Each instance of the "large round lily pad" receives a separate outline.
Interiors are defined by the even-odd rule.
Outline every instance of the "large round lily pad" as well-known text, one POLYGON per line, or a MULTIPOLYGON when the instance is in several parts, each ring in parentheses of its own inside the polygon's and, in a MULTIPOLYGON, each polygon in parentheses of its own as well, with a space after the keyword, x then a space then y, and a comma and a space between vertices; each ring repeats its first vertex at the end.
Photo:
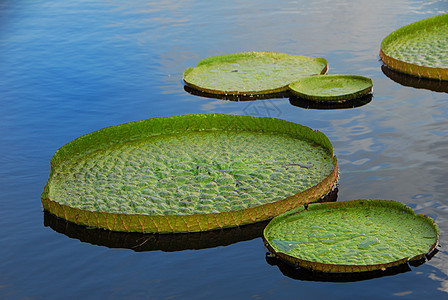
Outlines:
POLYGON ((408 74, 427 78, 443 80, 448 80, 448 14, 431 17, 402 27, 388 35, 381 43, 380 57, 387 66, 395 70, 408 74))
POLYGON ((42 196, 43 208, 63 219, 82 225, 119 231, 154 232, 184 232, 201 231, 236 226, 266 220, 304 203, 315 201, 329 192, 334 185, 338 175, 336 159, 333 155, 331 143, 325 135, 307 127, 277 119, 224 115, 190 115, 150 119, 106 128, 79 138, 64 146, 56 152, 51 162, 51 174, 42 196))
POLYGON ((366 77, 354 75, 317 75, 315 76, 303 77, 291 83, 289 87, 292 93, 301 98, 317 101, 326 102, 342 102, 364 96, 372 92, 372 86, 373 84, 371 79, 366 77))
POLYGON ((273 219, 264 230, 264 236, 267 248, 275 255, 297 267, 327 272, 358 272, 380 270, 422 258, 426 254, 432 252, 437 245, 439 232, 438 226, 428 217, 424 215, 415 215, 412 209, 399 202, 386 200, 356 200, 342 202, 315 204, 310 205, 307 209, 303 207, 293 210, 273 219))
POLYGON ((209 57, 200 61, 195 68, 189 68, 184 71, 183 77, 186 84, 201 91, 214 94, 243 95, 269 94, 287 91, 289 83, 301 77, 308 75, 325 74, 327 69, 327 61, 322 58, 313 58, 302 56, 271 52, 246 52, 209 57))

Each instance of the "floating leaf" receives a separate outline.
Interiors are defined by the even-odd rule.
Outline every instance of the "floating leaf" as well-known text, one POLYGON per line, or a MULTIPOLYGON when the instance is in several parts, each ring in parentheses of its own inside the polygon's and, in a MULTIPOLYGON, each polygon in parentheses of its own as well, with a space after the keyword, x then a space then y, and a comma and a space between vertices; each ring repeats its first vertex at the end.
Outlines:
POLYGON ((402 27, 388 35, 381 44, 380 56, 385 65, 397 71, 420 77, 443 80, 448 80, 448 14, 444 14, 419 21, 402 27))
POLYGON ((306 209, 301 207, 274 218, 264 230, 264 237, 267 248, 280 258, 296 266, 327 272, 357 272, 379 270, 422 258, 426 254, 432 252, 438 243, 439 229, 432 219, 424 215, 415 215, 414 211, 400 202, 385 200, 357 200, 340 202, 313 204, 306 209))
POLYGON ((318 75, 314 76, 304 77, 293 82, 289 86, 292 93, 301 98, 309 100, 325 102, 342 102, 364 96, 372 92, 372 80, 366 77, 353 75, 318 75))
POLYGON ((271 52, 246 52, 209 57, 200 61, 195 68, 189 68, 184 71, 183 78, 186 84, 200 91, 213 94, 236 95, 255 95, 276 93, 286 91, 291 82, 303 76, 321 74, 325 74, 327 69, 327 61, 322 58, 313 58, 302 56, 271 52))
POLYGON ((42 195, 42 202, 45 210, 74 223, 117 231, 158 232, 189 232, 236 226, 268 219, 304 203, 313 202, 330 192, 338 176, 337 164, 329 139, 321 133, 304 126, 277 119, 222 115, 190 115, 151 119, 105 128, 79 138, 60 148, 52 159, 50 177, 42 195), (291 164, 313 164, 312 168, 290 168, 286 170, 282 165, 291 164), (282 188, 277 188, 280 180, 282 188), (270 176, 275 172, 277 177, 270 176))

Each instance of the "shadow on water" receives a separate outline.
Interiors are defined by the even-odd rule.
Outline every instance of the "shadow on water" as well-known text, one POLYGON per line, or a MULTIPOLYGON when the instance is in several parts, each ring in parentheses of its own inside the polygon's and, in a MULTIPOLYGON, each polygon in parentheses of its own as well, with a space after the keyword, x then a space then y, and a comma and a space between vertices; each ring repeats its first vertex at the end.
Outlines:
POLYGON ((266 262, 272 266, 277 266, 283 275, 296 280, 308 281, 331 282, 351 282, 367 280, 385 276, 390 276, 411 271, 409 264, 404 264, 389 268, 383 271, 382 270, 354 273, 328 273, 295 268, 283 261, 273 257, 266 255, 266 262))
POLYGON ((381 70, 387 77, 395 82, 400 84, 404 86, 411 87, 419 89, 425 89, 437 92, 448 93, 448 81, 441 81, 439 80, 422 78, 410 75, 395 71, 391 69, 385 65, 382 65, 381 70))
POLYGON ((262 233, 269 220, 248 225, 226 229, 203 232, 167 234, 158 234, 118 232, 108 230, 91 228, 73 223, 57 217, 49 212, 44 211, 44 225, 49 227, 57 232, 78 240, 95 245, 111 248, 125 248, 138 252, 159 250, 169 252, 188 250, 196 250, 230 245, 238 242, 251 240, 262 236, 262 233))
POLYGON ((373 94, 369 94, 362 97, 350 100, 341 103, 337 103, 331 102, 333 103, 318 102, 297 97, 298 96, 291 96, 289 99, 291 105, 307 109, 329 110, 334 109, 347 109, 359 107, 363 106, 371 102, 373 98, 373 94))
POLYGON ((424 257, 418 260, 412 261, 395 266, 387 268, 384 270, 379 270, 362 272, 342 273, 330 273, 310 270, 301 268, 297 268, 286 262, 276 257, 270 256, 268 252, 266 255, 266 261, 269 265, 278 267, 282 274, 295 280, 329 282, 352 282, 368 280, 387 276, 391 276, 407 272, 412 271, 411 267, 417 267, 430 260, 439 251, 436 247, 432 252, 428 254, 424 257))
POLYGON ((262 100, 278 98, 286 98, 290 96, 290 92, 280 92, 267 94, 257 95, 234 95, 216 94, 204 92, 198 90, 187 85, 184 85, 184 90, 190 94, 193 95, 206 98, 211 98, 223 100, 234 101, 238 102, 239 101, 249 101, 262 100))
MULTIPOLYGON (((188 250, 197 250, 221 246, 225 246, 244 241, 255 239, 263 236, 263 231, 270 220, 255 223, 236 227, 203 232, 185 233, 170 233, 162 234, 127 232, 118 232, 102 229, 92 228, 70 222, 56 216, 44 210, 44 226, 52 228, 56 232, 63 234, 71 238, 95 245, 111 248, 125 248, 138 252, 159 250, 169 252, 188 250)), ((325 196, 315 202, 335 202, 337 199, 338 189, 337 186, 325 196)))
POLYGON ((190 94, 193 95, 206 98, 210 98, 237 102, 242 101, 249 101, 288 98, 289 98, 291 105, 307 109, 319 109, 323 110, 338 109, 346 109, 360 107, 365 105, 371 102, 373 98, 373 94, 369 94, 362 97, 350 100, 345 102, 339 103, 331 102, 333 103, 318 102, 297 97, 298 96, 291 95, 291 93, 287 91, 268 94, 258 95, 232 95, 216 94, 204 92, 198 90, 187 85, 184 85, 184 90, 190 94))

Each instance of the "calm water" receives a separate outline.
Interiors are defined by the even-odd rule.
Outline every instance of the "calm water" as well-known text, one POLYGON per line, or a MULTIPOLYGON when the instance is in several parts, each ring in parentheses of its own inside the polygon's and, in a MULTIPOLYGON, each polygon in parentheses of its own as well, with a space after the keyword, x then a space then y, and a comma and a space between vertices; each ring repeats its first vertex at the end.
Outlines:
POLYGON ((383 74, 378 55, 381 40, 393 30, 420 19, 448 12, 448 1, 367 0, 353 1, 139 1, 74 1, 2 0, 0 8, 0 298, 11 299, 122 299, 142 298, 153 299, 324 299, 424 299, 429 297, 448 298, 448 184, 448 97, 446 85, 436 90, 410 87, 383 74), (430 261, 406 273, 356 282, 336 283, 292 279, 267 263, 259 228, 237 230, 223 235, 197 235, 172 239, 146 240, 136 246, 141 237, 117 236, 95 239, 95 231, 86 237, 76 228, 62 234, 56 225, 45 226, 40 197, 49 174, 49 161, 58 148, 77 137, 108 126, 159 116, 169 116, 188 113, 219 113, 276 117, 299 123, 323 131, 332 141, 341 169, 338 201, 365 198, 398 200, 436 219, 442 232, 440 252, 430 261), (253 50, 274 51, 327 58, 331 74, 355 74, 371 77, 374 82, 374 97, 369 103, 352 109, 322 110, 301 107, 289 98, 239 102, 200 97, 187 93, 182 82, 182 71, 207 56, 253 50))

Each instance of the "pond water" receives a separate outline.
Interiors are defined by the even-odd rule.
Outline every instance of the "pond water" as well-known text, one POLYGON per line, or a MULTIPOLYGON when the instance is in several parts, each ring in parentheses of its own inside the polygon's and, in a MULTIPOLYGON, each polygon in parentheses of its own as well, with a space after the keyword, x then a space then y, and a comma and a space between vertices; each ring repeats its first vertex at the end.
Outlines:
POLYGON ((447 180, 448 170, 448 99, 446 83, 432 82, 432 89, 424 88, 424 81, 417 81, 416 88, 382 67, 378 54, 381 40, 397 28, 424 18, 448 12, 448 1, 387 0, 371 1, 226 1, 87 1, 4 0, 0 4, 0 224, 0 298, 11 299, 134 299, 316 299, 320 298, 353 299, 418 299, 448 296, 448 256, 447 245, 448 219, 447 180), (442 231, 440 251, 427 263, 400 274, 352 282, 323 282, 284 275, 279 268, 267 262, 259 225, 222 234, 143 238, 139 236, 119 235, 71 228, 47 218, 42 210, 40 196, 49 175, 50 159, 58 148, 77 137, 105 127, 153 117, 178 115, 189 113, 218 113, 277 117, 323 131, 332 141, 340 166, 339 201, 365 198, 397 200, 435 219, 442 231), (315 109, 293 99, 283 98, 252 101, 231 101, 197 96, 185 91, 181 72, 208 56, 253 50, 271 51, 325 58, 329 61, 329 74, 355 74, 372 78, 374 85, 373 98, 351 109, 315 109))

